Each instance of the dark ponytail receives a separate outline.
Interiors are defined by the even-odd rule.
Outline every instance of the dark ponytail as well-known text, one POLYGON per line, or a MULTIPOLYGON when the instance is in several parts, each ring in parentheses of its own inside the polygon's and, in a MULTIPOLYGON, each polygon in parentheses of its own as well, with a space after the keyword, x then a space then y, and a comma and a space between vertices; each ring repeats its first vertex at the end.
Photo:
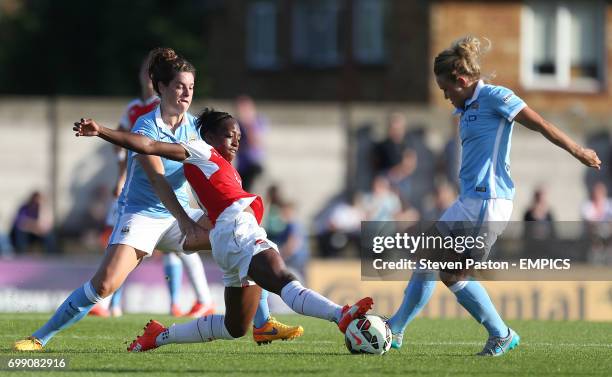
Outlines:
POLYGON ((149 67, 148 72, 153 84, 154 89, 159 96, 159 83, 161 82, 167 85, 173 80, 178 73, 183 72, 191 72, 195 76, 196 69, 193 65, 181 56, 176 53, 172 48, 156 48, 149 53, 149 67))

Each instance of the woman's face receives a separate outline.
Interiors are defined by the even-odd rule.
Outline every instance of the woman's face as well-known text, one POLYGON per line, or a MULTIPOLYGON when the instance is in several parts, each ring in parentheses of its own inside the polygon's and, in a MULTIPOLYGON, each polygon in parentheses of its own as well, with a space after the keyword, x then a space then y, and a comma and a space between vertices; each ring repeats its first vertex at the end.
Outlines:
POLYGON ((188 109, 192 101, 194 85, 194 75, 190 72, 180 72, 171 80, 167 86, 160 82, 159 87, 162 104, 163 109, 174 114, 184 114, 188 109))
POLYGON ((221 155, 225 159, 230 162, 232 162, 237 154, 240 143, 241 135, 240 129, 236 121, 232 118, 227 120, 226 120, 220 130, 216 133, 211 133, 207 140, 221 155))
POLYGON ((460 77, 456 80, 451 80, 445 76, 439 75, 435 77, 439 88, 443 91, 445 99, 449 100, 455 108, 463 109, 466 100, 471 97, 472 93, 473 92, 469 89, 473 89, 469 81, 462 77, 460 77))

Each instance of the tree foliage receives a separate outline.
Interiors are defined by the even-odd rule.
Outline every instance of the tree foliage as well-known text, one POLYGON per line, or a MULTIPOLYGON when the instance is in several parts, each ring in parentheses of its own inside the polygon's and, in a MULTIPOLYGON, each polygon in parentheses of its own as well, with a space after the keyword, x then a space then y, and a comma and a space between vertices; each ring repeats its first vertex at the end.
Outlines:
MULTIPOLYGON (((151 48, 162 46, 172 47, 195 65, 201 76, 205 62, 205 50, 203 44, 205 1, 187 0, 169 1, 155 0, 105 1, 83 0, 0 0, 0 94, 121 95, 134 95, 139 89, 137 74, 142 59, 151 48)), ((205 88, 196 85, 196 92, 201 94, 205 88)))

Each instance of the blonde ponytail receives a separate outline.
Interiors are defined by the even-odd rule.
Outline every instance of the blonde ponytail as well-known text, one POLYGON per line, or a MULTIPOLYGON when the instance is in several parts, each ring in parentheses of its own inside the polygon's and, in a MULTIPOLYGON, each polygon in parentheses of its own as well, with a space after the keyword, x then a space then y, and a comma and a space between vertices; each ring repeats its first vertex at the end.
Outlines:
POLYGON ((490 39, 482 38, 487 43, 485 47, 479 38, 472 36, 467 36, 453 42, 450 47, 444 50, 435 57, 434 64, 434 72, 436 76, 443 76, 454 81, 460 76, 464 76, 472 80, 480 79, 481 75, 480 60, 481 56, 488 52, 491 47, 490 39))

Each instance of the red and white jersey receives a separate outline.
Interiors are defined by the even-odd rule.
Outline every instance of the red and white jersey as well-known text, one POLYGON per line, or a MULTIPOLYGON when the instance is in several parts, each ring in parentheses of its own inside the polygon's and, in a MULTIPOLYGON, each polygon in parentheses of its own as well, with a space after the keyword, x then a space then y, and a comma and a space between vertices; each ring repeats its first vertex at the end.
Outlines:
POLYGON ((148 113, 155 109, 160 103, 160 98, 155 95, 143 101, 143 100, 139 98, 132 100, 128 105, 121 118, 119 122, 119 127, 123 130, 130 131, 138 118, 143 115, 148 113))
POLYGON ((263 201, 259 196, 245 191, 242 187, 242 181, 236 169, 216 151, 213 147, 202 140, 196 140, 180 144, 189 152, 189 157, 183 161, 184 167, 184 174, 201 206, 207 213, 213 225, 218 221, 233 221, 239 213, 250 206, 259 224, 262 219, 264 210, 263 201))

